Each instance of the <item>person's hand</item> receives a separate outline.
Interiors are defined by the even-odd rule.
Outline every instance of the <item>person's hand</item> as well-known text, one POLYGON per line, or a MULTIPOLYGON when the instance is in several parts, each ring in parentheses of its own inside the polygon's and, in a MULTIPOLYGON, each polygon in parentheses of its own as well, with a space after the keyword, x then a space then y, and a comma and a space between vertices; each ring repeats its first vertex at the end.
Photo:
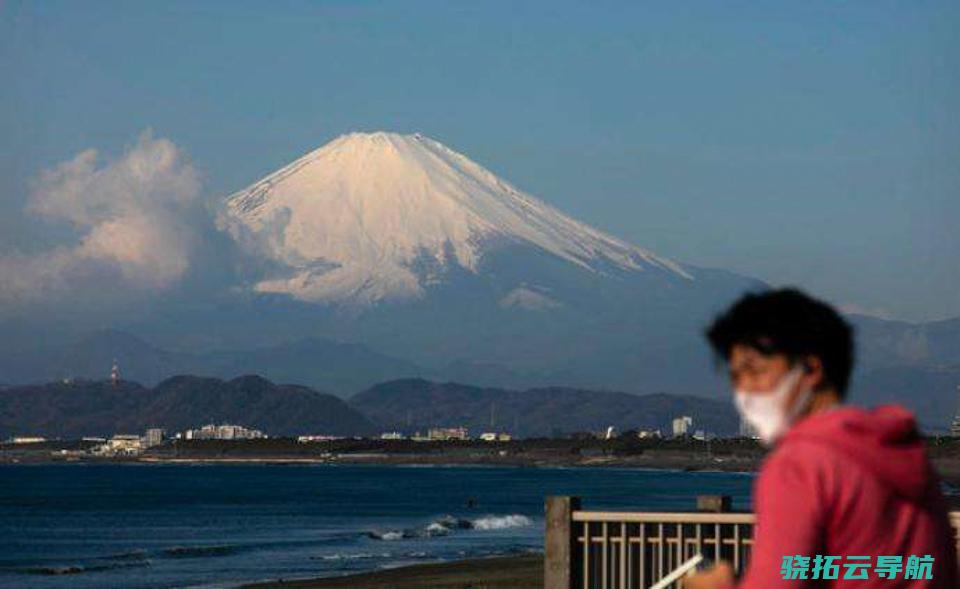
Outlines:
POLYGON ((684 589, 719 589, 732 588, 735 580, 732 566, 727 561, 720 561, 710 569, 684 577, 682 585, 684 589))

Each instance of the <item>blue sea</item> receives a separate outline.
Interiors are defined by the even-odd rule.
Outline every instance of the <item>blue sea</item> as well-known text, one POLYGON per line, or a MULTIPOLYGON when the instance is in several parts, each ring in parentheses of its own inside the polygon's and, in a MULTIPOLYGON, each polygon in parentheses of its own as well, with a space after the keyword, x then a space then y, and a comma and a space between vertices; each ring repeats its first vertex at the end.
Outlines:
POLYGON ((72 464, 66 465, 0 465, 0 588, 109 588, 230 587, 249 581, 327 576, 417 563, 542 551, 544 529, 543 502, 546 495, 581 495, 585 507, 637 510, 692 510, 698 494, 715 493, 732 495, 735 508, 748 509, 752 475, 606 468, 531 468, 515 467, 288 465, 201 465, 72 464))

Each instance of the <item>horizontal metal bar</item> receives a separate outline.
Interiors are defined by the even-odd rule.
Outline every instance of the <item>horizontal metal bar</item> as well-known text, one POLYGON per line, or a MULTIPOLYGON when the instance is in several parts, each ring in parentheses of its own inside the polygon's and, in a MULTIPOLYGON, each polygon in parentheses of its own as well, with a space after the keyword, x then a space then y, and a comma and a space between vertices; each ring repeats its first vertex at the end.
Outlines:
POLYGON ((688 523, 695 524, 699 523, 744 524, 752 524, 756 521, 753 513, 690 513, 668 512, 614 512, 592 511, 575 511, 571 513, 573 521, 579 522, 616 522, 639 523, 688 523))
MULTIPOLYGON (((572 521, 585 522, 611 522, 615 521, 630 523, 692 523, 755 524, 755 517, 754 513, 712 513, 658 512, 620 512, 586 511, 572 511, 572 521)), ((949 517, 953 526, 960 527, 960 511, 949 512, 949 517)))

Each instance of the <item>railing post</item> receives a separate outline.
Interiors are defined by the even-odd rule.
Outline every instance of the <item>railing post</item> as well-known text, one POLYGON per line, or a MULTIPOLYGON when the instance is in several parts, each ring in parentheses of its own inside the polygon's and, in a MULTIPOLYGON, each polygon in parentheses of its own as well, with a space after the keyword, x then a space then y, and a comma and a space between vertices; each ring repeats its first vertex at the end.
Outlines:
POLYGON ((731 511, 731 497, 727 495, 699 495, 697 498, 697 511, 701 512, 724 513, 731 511))
POLYGON ((545 539, 544 582, 544 589, 572 589, 575 585, 577 560, 575 558, 576 539, 574 535, 572 513, 580 509, 580 498, 567 496, 551 496, 546 498, 545 507, 546 532, 545 539))

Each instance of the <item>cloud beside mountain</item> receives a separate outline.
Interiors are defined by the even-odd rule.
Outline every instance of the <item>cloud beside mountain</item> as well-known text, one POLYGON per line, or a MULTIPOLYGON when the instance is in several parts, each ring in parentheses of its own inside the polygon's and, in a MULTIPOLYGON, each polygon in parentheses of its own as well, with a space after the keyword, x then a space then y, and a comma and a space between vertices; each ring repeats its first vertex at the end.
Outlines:
POLYGON ((177 284, 189 269, 193 252, 198 247, 200 230, 207 216, 202 208, 200 174, 178 147, 168 139, 156 138, 148 130, 118 159, 104 161, 95 149, 84 150, 71 159, 41 173, 32 190, 25 213, 71 227, 76 239, 71 243, 37 253, 7 253, 0 256, 0 306, 14 309, 37 302, 82 302, 87 294, 112 299, 163 291, 177 284))

